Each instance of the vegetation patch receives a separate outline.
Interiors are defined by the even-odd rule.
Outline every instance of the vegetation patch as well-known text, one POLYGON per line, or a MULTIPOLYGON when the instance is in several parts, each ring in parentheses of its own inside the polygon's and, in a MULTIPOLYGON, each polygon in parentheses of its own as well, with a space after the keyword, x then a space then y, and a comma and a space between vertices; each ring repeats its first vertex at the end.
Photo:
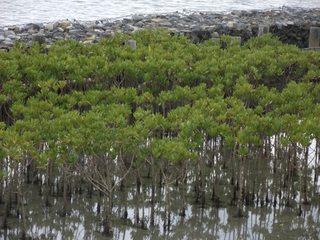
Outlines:
MULTIPOLYGON (((308 188, 318 183, 319 165, 318 159, 320 132, 320 52, 303 51, 292 45, 285 45, 270 35, 249 39, 243 46, 228 36, 223 36, 220 42, 210 40, 198 45, 192 43, 184 36, 171 34, 164 30, 135 32, 132 36, 120 34, 103 40, 98 44, 83 45, 72 40, 57 42, 47 51, 44 45, 34 44, 30 49, 18 42, 10 52, 0 52, 0 142, 1 169, 0 202, 4 204, 2 225, 6 228, 13 194, 16 196, 16 214, 21 216, 22 239, 27 237, 24 197, 28 189, 28 183, 39 183, 39 189, 45 197, 45 205, 50 207, 52 196, 62 195, 60 216, 66 216, 68 199, 72 189, 78 194, 84 181, 100 193, 97 201, 104 206, 104 233, 108 235, 113 233, 111 217, 114 191, 119 185, 122 192, 126 190, 126 177, 133 174, 138 193, 145 180, 141 176, 142 169, 148 169, 148 177, 152 179, 152 190, 150 201, 154 206, 158 183, 165 189, 167 206, 164 210, 164 229, 170 230, 170 184, 175 181, 185 190, 188 183, 194 185, 194 201, 205 209, 208 197, 218 205, 227 193, 227 203, 238 207, 238 216, 243 218, 245 204, 264 204, 269 202, 297 207, 297 214, 303 214, 302 204, 309 203, 308 188), (137 40, 137 49, 122 45, 124 41, 130 39, 137 40), (232 173, 230 179, 223 179, 225 168, 232 173), (258 172, 251 172, 251 164, 258 166, 258 172), (301 194, 296 202, 295 190, 301 194), (220 182, 227 182, 227 186, 222 188, 220 182), (210 174, 214 176, 208 184, 210 174), (191 182, 185 179, 192 178, 191 182)), ((181 201, 181 217, 185 216, 185 193, 183 189, 181 195, 177 201, 181 201)), ((144 214, 138 218, 142 228, 146 227, 144 214)), ((123 207, 123 218, 128 216, 126 202, 123 207)), ((150 225, 154 224, 150 215, 150 225)))

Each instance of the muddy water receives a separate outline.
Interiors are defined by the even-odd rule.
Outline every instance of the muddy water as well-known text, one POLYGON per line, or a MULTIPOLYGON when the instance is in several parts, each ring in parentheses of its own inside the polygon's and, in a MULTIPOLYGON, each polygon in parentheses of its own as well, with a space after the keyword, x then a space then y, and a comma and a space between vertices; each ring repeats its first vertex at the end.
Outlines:
MULTIPOLYGON (((245 217, 241 218, 236 217, 238 208, 230 204, 230 197, 233 191, 229 181, 231 169, 220 169, 218 173, 214 167, 206 167, 206 187, 207 191, 205 207, 201 208, 201 204, 195 204, 193 186, 194 176, 188 175, 186 186, 186 216, 180 217, 182 188, 180 184, 176 185, 173 176, 169 189, 169 202, 165 202, 166 192, 164 188, 157 185, 156 194, 157 198, 154 207, 154 226, 150 225, 152 212, 151 197, 151 180, 147 177, 147 172, 142 171, 142 191, 137 193, 133 174, 129 176, 127 188, 128 196, 117 187, 114 197, 113 217, 114 237, 107 237, 102 235, 103 208, 98 212, 97 206, 98 192, 94 191, 94 195, 90 198, 85 184, 81 194, 73 191, 68 203, 67 217, 60 217, 59 213, 63 202, 62 197, 50 197, 51 207, 44 206, 44 197, 39 195, 39 186, 32 185, 25 199, 25 206, 27 213, 28 234, 31 239, 159 239, 301 239, 320 239, 320 214, 319 210, 320 200, 318 186, 309 186, 308 196, 310 200, 310 204, 302 206, 303 214, 298 216, 298 208, 299 192, 297 191, 290 207, 285 207, 285 200, 277 196, 277 204, 273 205, 272 201, 262 204, 256 197, 250 205, 244 207, 245 217), (211 200, 211 192, 213 179, 215 174, 220 174, 219 190, 221 202, 219 206, 211 200), (169 230, 164 228, 166 209, 170 209, 170 223, 169 230), (128 218, 123 220, 124 204, 127 198, 128 208, 128 218), (141 230, 141 221, 137 221, 137 212, 140 219, 145 219, 145 228, 141 230)), ((15 207, 13 203, 8 224, 10 229, 0 229, 0 239, 20 239, 20 219, 15 216, 15 207)), ((262 173, 260 169, 269 169, 268 161, 262 161, 263 166, 256 170, 258 163, 249 164, 252 169, 250 178, 258 178, 262 173)), ((271 193, 272 191, 272 173, 266 170, 265 175, 271 193)), ((292 191, 288 188, 282 190, 285 196, 285 191, 292 191)), ((0 214, 0 222, 4 216, 0 214)), ((310 169, 310 176, 314 173, 310 169)), ((268 197, 272 198, 272 192, 268 197)))

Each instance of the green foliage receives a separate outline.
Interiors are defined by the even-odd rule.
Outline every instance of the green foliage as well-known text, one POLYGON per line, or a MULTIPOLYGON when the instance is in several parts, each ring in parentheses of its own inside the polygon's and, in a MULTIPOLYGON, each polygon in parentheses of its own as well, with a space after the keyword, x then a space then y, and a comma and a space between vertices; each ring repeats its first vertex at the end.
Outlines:
POLYGON ((225 146, 231 149, 238 145, 237 153, 243 156, 250 152, 249 145, 261 146, 265 138, 281 134, 280 142, 284 146, 297 143, 307 147, 313 138, 320 139, 319 117, 320 113, 320 88, 318 84, 320 73, 319 53, 301 51, 293 46, 285 45, 270 35, 251 39, 242 46, 228 36, 223 36, 224 49, 211 41, 196 45, 181 35, 173 35, 165 30, 146 30, 137 32, 131 36, 118 34, 111 38, 103 39, 99 44, 85 45, 70 40, 54 43, 47 54, 43 54, 44 46, 35 44, 28 50, 25 45, 16 44, 10 52, 0 52, 0 106, 11 121, 2 120, 0 131, 2 158, 7 157, 21 162, 27 154, 36 159, 39 167, 45 167, 49 161, 54 161, 57 165, 68 164, 76 164, 78 156, 82 154, 91 155, 105 153, 112 159, 116 158, 120 151, 124 153, 129 152, 141 160, 151 157, 159 161, 164 160, 173 162, 198 158, 204 150, 203 140, 208 139, 219 138, 223 139, 225 146), (122 45, 127 38, 137 40, 137 49, 122 45))

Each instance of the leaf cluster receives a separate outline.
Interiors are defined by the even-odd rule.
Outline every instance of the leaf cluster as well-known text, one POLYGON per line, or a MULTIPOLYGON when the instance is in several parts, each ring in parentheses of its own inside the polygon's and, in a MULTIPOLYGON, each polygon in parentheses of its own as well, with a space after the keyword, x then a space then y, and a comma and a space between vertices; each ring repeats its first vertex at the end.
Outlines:
POLYGON ((49 160, 54 160, 57 164, 76 163, 77 156, 104 153, 115 159, 119 152, 130 152, 141 160, 150 157, 160 160, 175 161, 195 159, 205 151, 203 141, 219 137, 230 150, 239 145, 238 152, 242 156, 248 153, 249 146, 261 146, 265 138, 279 134, 285 137, 284 144, 300 144, 307 147, 311 140, 320 138, 319 118, 320 114, 319 100, 320 56, 318 52, 303 52, 294 46, 284 45, 270 35, 251 39, 242 46, 235 42, 228 44, 223 48, 212 40, 196 46, 183 36, 173 35, 164 30, 144 30, 129 36, 119 34, 111 38, 102 40, 99 44, 85 45, 70 40, 58 42, 52 46, 47 54, 42 52, 44 47, 35 44, 29 49, 17 44, 9 53, 0 52, 0 101, 2 124, 0 134, 2 155, 21 161, 27 154, 36 160, 41 168, 47 165, 49 160), (129 37, 137 41, 137 49, 122 45, 129 37))

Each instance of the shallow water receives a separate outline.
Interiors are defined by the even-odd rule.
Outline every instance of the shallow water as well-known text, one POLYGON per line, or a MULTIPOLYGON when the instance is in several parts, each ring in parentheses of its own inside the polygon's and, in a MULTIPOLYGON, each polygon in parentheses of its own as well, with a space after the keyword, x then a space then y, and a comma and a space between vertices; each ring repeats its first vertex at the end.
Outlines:
MULTIPOLYGON (((152 208, 150 201, 151 197, 151 180, 147 177, 147 169, 142 170, 142 190, 138 195, 135 186, 134 173, 128 177, 127 191, 128 219, 122 219, 124 207, 125 195, 117 186, 114 196, 113 219, 114 234, 112 239, 188 239, 320 239, 320 201, 318 184, 310 183, 308 194, 310 204, 302 206, 303 214, 298 216, 297 211, 299 192, 296 192, 296 196, 292 201, 292 207, 286 207, 284 198, 277 198, 278 203, 274 207, 272 202, 266 202, 262 207, 257 197, 252 204, 244 207, 245 218, 235 217, 238 210, 237 206, 231 206, 229 202, 232 187, 229 182, 230 169, 222 170, 221 174, 220 193, 221 203, 219 207, 211 200, 211 192, 213 179, 216 173, 214 168, 207 167, 206 187, 207 191, 205 208, 201 208, 200 204, 194 204, 193 176, 189 176, 186 186, 186 217, 180 216, 182 188, 180 183, 177 187, 173 178, 169 188, 170 203, 166 203, 165 199, 166 195, 165 189, 157 184, 156 193, 156 202, 154 206, 155 216, 155 226, 150 226, 150 219, 152 208), (171 211, 171 225, 169 231, 163 229, 166 207, 171 211), (137 222, 136 217, 138 212, 141 220, 144 212, 146 228, 141 230, 141 222, 137 222)), ((27 215, 28 235, 34 239, 109 239, 102 235, 103 206, 99 214, 97 210, 98 191, 95 191, 91 199, 85 189, 82 194, 73 192, 67 207, 67 217, 60 217, 58 213, 62 206, 62 197, 50 197, 51 207, 44 207, 44 197, 39 195, 39 186, 32 186, 25 199, 27 215)), ((15 208, 14 203, 8 223, 10 229, 0 229, 0 239, 19 239, 20 233, 20 219, 14 216, 15 208)), ((250 178, 253 179, 261 177, 261 173, 256 162, 252 162, 250 178)), ((272 200, 272 173, 267 170, 265 174, 270 190, 269 196, 272 200)), ((270 169, 268 161, 262 161, 261 169, 270 169)), ((283 195, 292 191, 290 187, 282 189, 283 195)), ((2 223, 2 214, 0 219, 2 223)))
POLYGON ((0 6, 0 26, 5 26, 19 24, 25 24, 31 22, 39 23, 42 22, 49 22, 64 19, 75 19, 85 21, 89 20, 110 19, 141 13, 165 13, 179 11, 179 12, 198 11, 206 11, 221 12, 235 10, 242 10, 263 9, 278 8, 284 6, 306 8, 320 8, 320 1, 308 0, 303 1, 299 0, 271 0, 267 1, 249 0, 245 1, 241 0, 222 0, 218 1, 194 0, 174 0, 170 1, 166 0, 149 1, 143 0, 104 1, 100 0, 71 0, 67 1, 59 0, 18 0, 14 1, 8 0, 2 0, 0 6))

